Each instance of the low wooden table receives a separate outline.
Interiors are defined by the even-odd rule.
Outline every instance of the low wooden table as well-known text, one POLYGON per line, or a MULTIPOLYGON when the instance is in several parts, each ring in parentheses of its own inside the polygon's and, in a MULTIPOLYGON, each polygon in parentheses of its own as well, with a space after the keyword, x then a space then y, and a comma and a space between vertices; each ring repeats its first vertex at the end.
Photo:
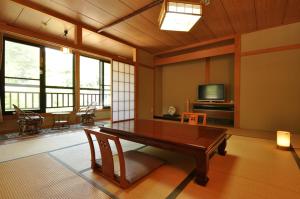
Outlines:
POLYGON ((70 112, 54 112, 53 114, 52 112, 53 118, 53 125, 52 129, 69 128, 70 126, 69 118, 70 116, 70 112))
POLYGON ((195 158, 196 166, 196 182, 201 185, 206 185, 209 179, 207 175, 209 167, 209 157, 216 149, 220 155, 226 155, 225 147, 226 148, 226 129, 222 128, 217 128, 176 123, 172 123, 168 122, 151 120, 132 120, 130 121, 107 124, 100 126, 100 131, 120 137, 120 138, 136 142, 169 150, 183 152, 193 156, 195 158))

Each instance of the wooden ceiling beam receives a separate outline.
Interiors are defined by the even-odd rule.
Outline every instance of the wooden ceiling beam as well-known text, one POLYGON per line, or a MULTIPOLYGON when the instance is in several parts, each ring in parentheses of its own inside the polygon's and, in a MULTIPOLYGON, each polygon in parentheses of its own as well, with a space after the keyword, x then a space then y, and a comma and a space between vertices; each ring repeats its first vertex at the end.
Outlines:
POLYGON ((80 25, 76 25, 75 30, 75 41, 74 42, 75 44, 80 46, 81 44, 82 46, 82 26, 80 25))
POLYGON ((229 36, 221 37, 199 42, 192 44, 175 48, 168 50, 159 52, 153 55, 157 56, 172 53, 179 51, 186 50, 193 48, 194 48, 207 45, 224 41, 234 39, 235 37, 235 35, 231 35, 229 36))
MULTIPOLYGON (((18 36, 25 37, 39 41, 41 43, 54 45, 58 46, 63 47, 63 46, 68 47, 76 51, 89 53, 108 58, 121 61, 123 62, 132 63, 132 60, 131 60, 127 58, 123 58, 117 55, 98 49, 92 47, 84 46, 80 44, 80 37, 78 40, 79 43, 77 44, 73 42, 68 41, 64 39, 55 37, 52 35, 44 33, 42 35, 41 33, 28 30, 21 28, 8 25, 0 21, 0 29, 5 33, 18 36)), ((80 29, 78 29, 78 32, 80 32, 80 29)))
POLYGON ((156 0, 152 2, 127 15, 120 18, 104 26, 97 31, 99 33, 100 33, 106 29, 107 29, 126 20, 135 16, 139 14, 140 14, 145 11, 162 3, 164 1, 162 0, 156 0))
POLYGON ((105 32, 97 33, 98 29, 89 25, 83 23, 70 17, 60 13, 54 10, 48 8, 39 4, 35 3, 31 1, 25 0, 10 0, 12 1, 19 4, 38 11, 43 13, 54 17, 73 24, 83 26, 81 27, 90 31, 101 35, 113 40, 117 41, 121 43, 129 46, 135 48, 142 48, 130 42, 124 40, 109 33, 105 32))
POLYGON ((211 49, 200 50, 192 52, 163 58, 155 57, 154 64, 156 66, 160 66, 175 63, 200 59, 208 57, 211 57, 221 55, 230 54, 235 52, 235 46, 233 43, 232 45, 228 45, 220 47, 211 48, 211 49))

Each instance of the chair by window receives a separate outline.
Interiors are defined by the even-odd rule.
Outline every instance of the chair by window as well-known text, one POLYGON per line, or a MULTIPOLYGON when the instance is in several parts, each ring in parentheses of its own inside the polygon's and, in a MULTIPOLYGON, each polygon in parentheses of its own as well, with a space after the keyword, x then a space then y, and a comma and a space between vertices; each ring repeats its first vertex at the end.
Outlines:
POLYGON ((206 121, 207 115, 206 113, 197 113, 187 112, 183 112, 181 118, 181 123, 184 123, 186 117, 187 119, 188 117, 188 124, 193 125, 198 125, 198 123, 199 117, 203 117, 202 124, 202 125, 206 125, 206 121))
POLYGON ((19 130, 20 134, 27 132, 30 132, 35 133, 39 131, 40 130, 43 123, 44 119, 40 114, 28 111, 22 111, 18 106, 14 105, 13 105, 18 119, 17 122, 19 126, 19 130))
POLYGON ((83 125, 92 125, 94 124, 94 120, 96 108, 96 103, 93 103, 85 108, 81 108, 76 114, 77 117, 78 115, 81 119, 82 126, 83 125))
POLYGON ((163 164, 164 162, 161 160, 144 153, 134 150, 123 152, 119 138, 116 136, 97 131, 90 130, 88 129, 84 129, 89 142, 91 153, 91 166, 93 170, 97 172, 104 177, 114 183, 123 188, 128 188, 132 184, 163 164), (99 145, 101 156, 101 160, 96 160, 95 155, 94 142, 93 144, 92 135, 96 137, 99 145), (109 142, 109 140, 114 141, 117 151, 118 155, 113 155, 109 142))

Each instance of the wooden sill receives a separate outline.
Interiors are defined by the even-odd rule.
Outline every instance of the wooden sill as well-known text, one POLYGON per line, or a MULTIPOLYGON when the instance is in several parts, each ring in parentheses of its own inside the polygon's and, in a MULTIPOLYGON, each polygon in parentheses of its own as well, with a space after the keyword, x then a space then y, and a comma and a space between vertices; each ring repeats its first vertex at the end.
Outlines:
POLYGON ((96 112, 110 112, 112 110, 110 109, 97 109, 96 112))
MULTIPOLYGON (((3 115, 3 119, 4 121, 11 120, 16 120, 17 118, 18 117, 14 114, 12 115, 3 115)), ((99 109, 95 111, 98 113, 101 112, 109 112, 112 110, 110 109, 99 109)), ((41 116, 48 117, 52 117, 52 113, 41 113, 40 112, 41 116)), ((69 113, 73 114, 77 114, 76 113, 75 111, 73 111, 69 113)))

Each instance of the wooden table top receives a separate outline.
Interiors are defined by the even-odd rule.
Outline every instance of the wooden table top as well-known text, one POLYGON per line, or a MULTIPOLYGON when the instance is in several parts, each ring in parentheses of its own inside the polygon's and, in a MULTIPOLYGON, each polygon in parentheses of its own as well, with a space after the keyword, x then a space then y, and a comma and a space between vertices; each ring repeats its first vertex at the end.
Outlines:
POLYGON ((172 123, 164 121, 146 120, 133 120, 129 121, 114 123, 109 123, 99 127, 102 132, 106 132, 117 135, 121 137, 140 137, 152 139, 182 145, 189 146, 193 148, 199 148, 205 150, 209 148, 221 140, 225 138, 227 129, 223 128, 219 128, 203 126, 199 126, 177 123, 172 123))

